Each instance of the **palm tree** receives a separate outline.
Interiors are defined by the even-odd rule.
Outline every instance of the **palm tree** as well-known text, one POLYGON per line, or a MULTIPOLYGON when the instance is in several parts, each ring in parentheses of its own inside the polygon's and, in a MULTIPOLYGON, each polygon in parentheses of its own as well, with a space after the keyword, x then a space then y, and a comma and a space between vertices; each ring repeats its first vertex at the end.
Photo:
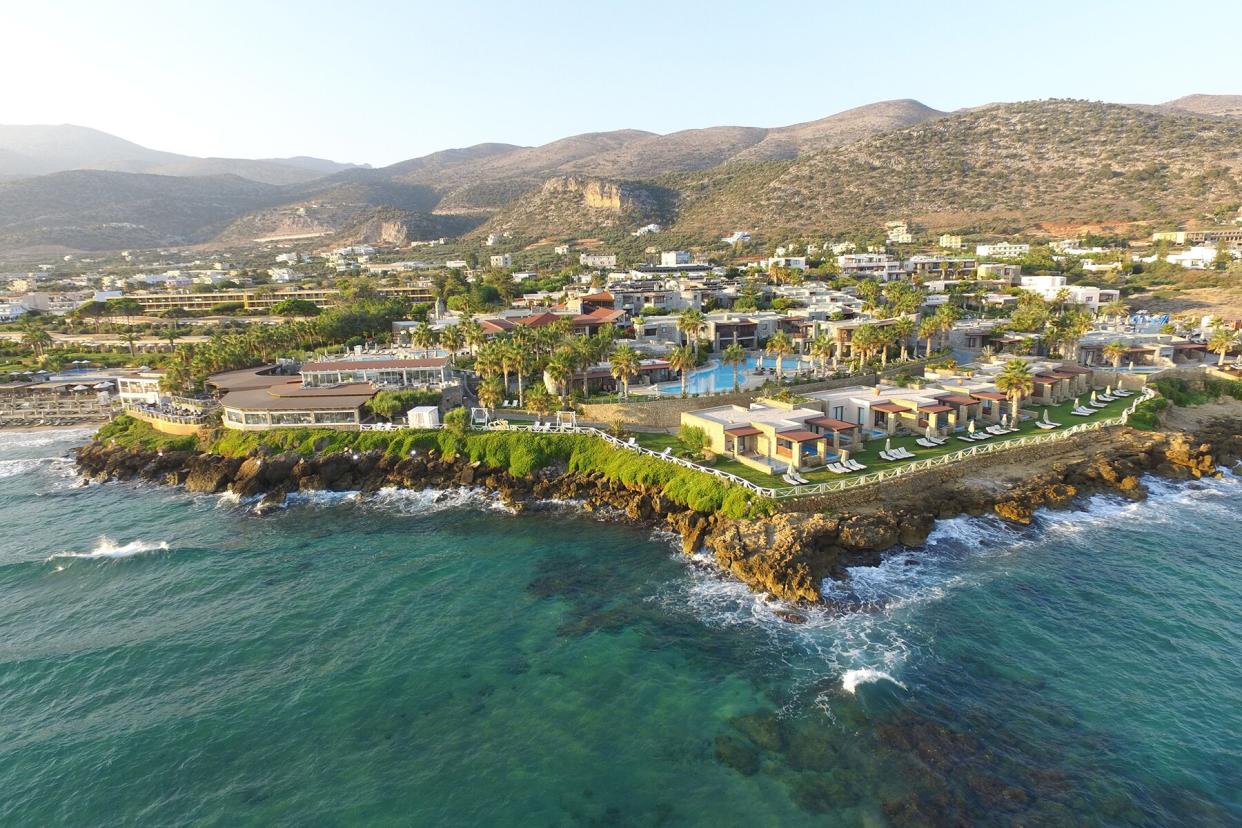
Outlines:
POLYGON ((734 392, 740 391, 739 374, 739 367, 745 363, 746 357, 745 349, 739 344, 735 342, 725 348, 722 354, 722 360, 724 364, 732 366, 733 376, 733 388, 734 392))
POLYGON ((1102 355, 1113 365, 1114 371, 1118 371, 1120 366, 1121 360, 1125 357, 1127 350, 1124 344, 1119 341, 1114 340, 1106 345, 1102 351, 1102 355))
POLYGON ((463 344, 463 334, 458 325, 450 325, 440 332, 440 343, 449 353, 450 359, 459 352, 463 344))
POLYGON ((567 355, 563 353, 558 353, 549 360, 544 370, 546 377, 551 380, 556 387, 561 399, 562 408, 566 403, 568 392, 568 386, 574 370, 567 355))
POLYGON ((914 318, 910 316, 902 316, 895 321, 891 327, 900 347, 900 358, 902 361, 906 360, 908 353, 908 345, 910 338, 914 335, 916 328, 914 318))
POLYGON ((870 323, 866 323, 856 328, 851 337, 851 350, 859 356, 859 370, 867 363, 872 352, 881 347, 881 339, 882 335, 876 325, 870 323))
POLYGON ((939 326, 937 321, 934 316, 929 315, 923 317, 919 323, 917 331, 918 338, 925 340, 926 344, 925 356, 930 357, 932 350, 932 342, 939 330, 939 326))
POLYGON ((131 358, 136 358, 136 351, 135 344, 138 338, 138 337, 132 327, 127 327, 125 331, 121 336, 122 341, 127 343, 131 358))
POLYGON ((1129 313, 1129 307, 1119 299, 1111 301, 1100 309, 1101 313, 1107 318, 1119 321, 1126 317, 1129 313))
POLYGON ((486 336, 480 323, 472 318, 464 319, 460 324, 462 330, 463 340, 465 344, 470 350, 472 354, 477 353, 478 348, 486 341, 486 336))
POLYGON ((1218 354, 1218 364, 1224 365, 1227 353, 1236 344, 1236 335, 1223 327, 1216 327, 1213 332, 1207 343, 1208 350, 1214 353, 1218 354))
POLYGON ((436 332, 426 320, 417 325, 414 329, 410 336, 412 344, 424 351, 424 355, 428 354, 432 345, 436 343, 436 332))
POLYGON ((478 399, 481 405, 489 409, 496 408, 504 398, 505 394, 501 381, 497 378, 493 377, 481 384, 478 393, 478 399))
POLYGON ((637 375, 640 367, 640 359, 638 354, 630 345, 622 345, 611 354, 610 365, 610 373, 622 386, 624 398, 628 399, 629 393, 629 385, 631 378, 637 375))
POLYGON ((937 323, 938 332, 946 336, 952 329, 954 325, 961 317, 961 313, 957 306, 950 303, 946 303, 938 308, 934 315, 937 323))
POLYGON ((36 358, 43 358, 47 347, 53 342, 51 336, 39 323, 32 320, 23 325, 22 344, 30 348, 36 358))
POLYGON ((887 366, 887 361, 889 348, 895 343, 897 337, 891 326, 885 325, 883 326, 878 326, 876 332, 877 340, 877 344, 880 350, 882 368, 887 366))
POLYGON ((685 309, 678 315, 677 328, 679 332, 686 336, 688 342, 692 342, 697 347, 700 334, 705 324, 705 317, 701 311, 693 309, 685 309))
POLYGON ((810 355, 818 361, 821 374, 827 374, 827 361, 831 356, 835 348, 834 342, 824 334, 820 334, 811 341, 810 348, 810 355))
POLYGON ((1033 378, 1028 365, 1023 359, 1012 359, 1007 362, 1002 370, 997 376, 996 382, 997 388, 1008 396, 1011 402, 1011 418, 1014 423, 1018 423, 1020 401, 1023 397, 1028 396, 1033 392, 1034 386, 1033 378))
POLYGON ((776 356, 776 371, 778 382, 782 380, 783 376, 782 370, 784 357, 794 352, 793 342, 787 333, 779 329, 768 341, 765 347, 766 353, 776 356))
POLYGON ((675 349, 670 355, 669 359, 670 367, 681 373, 681 396, 684 400, 688 395, 687 388, 688 373, 696 366, 696 352, 691 346, 687 345, 675 349))

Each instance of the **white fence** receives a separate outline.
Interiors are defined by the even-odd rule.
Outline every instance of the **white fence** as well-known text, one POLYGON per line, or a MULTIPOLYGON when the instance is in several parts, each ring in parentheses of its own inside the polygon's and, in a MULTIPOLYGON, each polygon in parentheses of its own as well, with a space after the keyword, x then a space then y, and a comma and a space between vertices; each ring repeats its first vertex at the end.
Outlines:
MULTIPOLYGON (((597 428, 567 423, 516 423, 500 420, 490 421, 483 430, 504 431, 525 431, 533 433, 569 433, 593 435, 619 448, 645 454, 682 467, 708 474, 772 499, 785 499, 845 491, 935 468, 946 466, 967 458, 992 454, 1018 448, 1058 442, 1080 434, 1126 423, 1139 404, 1155 395, 1154 389, 1147 388, 1117 417, 1086 422, 1063 429, 1006 440, 973 445, 958 451, 858 476, 806 485, 780 488, 763 487, 736 475, 665 453, 647 449, 634 442, 625 441, 597 428)), ((377 431, 400 430, 406 427, 387 424, 363 424, 360 429, 377 431)))

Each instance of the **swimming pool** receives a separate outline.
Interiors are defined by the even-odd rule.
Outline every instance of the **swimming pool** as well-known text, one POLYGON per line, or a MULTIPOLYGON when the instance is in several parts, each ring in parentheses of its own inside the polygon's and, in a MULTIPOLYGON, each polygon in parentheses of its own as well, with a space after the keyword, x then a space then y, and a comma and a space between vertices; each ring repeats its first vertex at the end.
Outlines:
MULTIPOLYGON (((716 359, 707 365, 690 372, 687 381, 687 394, 705 394, 731 391, 733 387, 733 366, 725 364, 716 359)), ((776 357, 768 356, 750 355, 744 364, 738 367, 738 382, 744 388, 760 384, 765 377, 759 377, 752 374, 757 365, 775 369, 776 357)), ((657 388, 661 395, 679 395, 681 391, 680 380, 672 382, 659 384, 657 388)), ((799 362, 797 358, 791 356, 784 358, 782 365, 783 372, 788 376, 798 369, 799 362)))

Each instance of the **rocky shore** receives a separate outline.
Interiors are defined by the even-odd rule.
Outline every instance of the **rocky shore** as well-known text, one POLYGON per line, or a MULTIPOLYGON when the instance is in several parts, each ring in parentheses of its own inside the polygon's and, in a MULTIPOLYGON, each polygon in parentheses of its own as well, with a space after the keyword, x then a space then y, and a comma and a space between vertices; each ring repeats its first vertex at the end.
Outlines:
POLYGON ((792 603, 818 602, 824 577, 844 578, 846 566, 879 564, 882 552, 897 545, 920 546, 939 518, 993 513, 1011 522, 1030 523, 1037 507, 1066 508, 1078 497, 1108 490, 1139 500, 1146 495, 1140 477, 1150 472, 1182 480, 1217 474, 1218 466, 1232 466, 1242 454, 1241 417, 1204 423, 1193 436, 1185 432, 1156 433, 1119 429, 1087 434, 1056 444, 968 461, 833 496, 791 502, 769 519, 737 520, 691 510, 667 500, 659 490, 625 486, 599 475, 582 475, 551 466, 527 478, 432 452, 416 457, 394 457, 375 452, 338 452, 311 457, 260 452, 244 458, 189 452, 139 450, 93 442, 76 451, 77 466, 85 478, 98 481, 127 480, 181 486, 192 492, 213 493, 231 492, 243 498, 260 497, 259 510, 278 507, 290 493, 322 490, 374 492, 387 487, 442 490, 472 486, 491 492, 516 512, 549 501, 578 501, 589 511, 607 510, 633 523, 676 531, 686 554, 709 552, 722 567, 753 588, 792 603))

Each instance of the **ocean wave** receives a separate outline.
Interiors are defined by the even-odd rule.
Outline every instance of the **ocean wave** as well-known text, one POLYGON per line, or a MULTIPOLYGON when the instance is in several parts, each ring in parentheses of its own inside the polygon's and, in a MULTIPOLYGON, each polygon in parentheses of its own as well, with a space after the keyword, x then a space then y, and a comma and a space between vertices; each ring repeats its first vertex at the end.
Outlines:
POLYGON ((68 428, 40 431, 14 431, 8 432, 0 431, 0 452, 19 449, 37 448, 51 445, 71 443, 81 443, 94 432, 94 428, 68 428))
POLYGON ((61 558, 108 559, 119 559, 156 551, 167 551, 171 548, 167 541, 153 542, 136 540, 119 546, 109 538, 103 537, 98 542, 95 548, 88 552, 62 552, 51 555, 48 560, 61 558))
POLYGON ((868 668, 859 668, 846 671, 841 677, 841 688, 851 694, 855 693, 858 685, 866 683, 874 683, 882 681, 888 681, 905 690, 907 689, 905 685, 884 671, 868 668))

